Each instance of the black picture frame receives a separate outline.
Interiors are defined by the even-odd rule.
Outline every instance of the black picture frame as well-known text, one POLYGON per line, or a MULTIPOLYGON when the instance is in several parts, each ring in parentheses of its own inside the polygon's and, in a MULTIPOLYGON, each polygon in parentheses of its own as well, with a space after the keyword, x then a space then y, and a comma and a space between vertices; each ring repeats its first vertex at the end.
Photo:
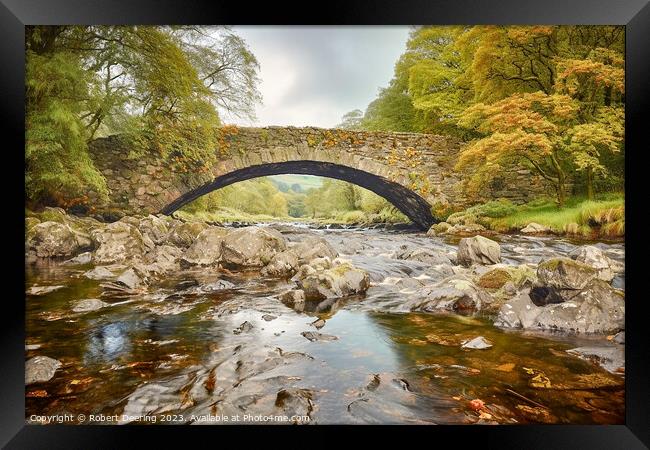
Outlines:
MULTIPOLYGON (((643 139, 646 125, 643 114, 648 108, 650 96, 650 50, 650 0, 514 0, 376 1, 372 2, 336 0, 301 6, 271 2, 264 7, 242 2, 155 0, 0 0, 0 40, 2 68, 0 72, 0 114, 7 131, 2 138, 3 158, 8 161, 2 176, 4 212, 3 219, 9 226, 4 237, 4 250, 12 256, 6 258, 4 292, 2 302, 3 322, 0 328, 2 356, 0 363, 2 413, 0 417, 0 443, 7 448, 108 448, 127 447, 132 444, 133 434, 142 434, 149 444, 177 436, 179 427, 46 426, 26 425, 24 417, 25 396, 24 375, 25 309, 24 262, 24 178, 17 168, 25 164, 20 149, 24 149, 24 26, 35 24, 293 24, 310 25, 435 24, 604 24, 626 26, 626 202, 626 299, 626 425, 612 426, 541 425, 482 427, 443 426, 410 428, 394 434, 394 438, 411 440, 411 432, 423 433, 424 442, 440 442, 440 437, 457 439, 487 448, 544 448, 629 449, 650 447, 650 409, 647 317, 645 309, 648 300, 643 291, 645 270, 643 258, 648 246, 643 239, 644 186, 642 157, 647 147, 643 139)), ((189 432, 211 434, 191 445, 225 443, 223 427, 193 427, 189 432)), ((297 443, 312 445, 304 434, 318 428, 332 434, 332 427, 301 427, 300 432, 291 428, 297 443)), ((239 427, 231 427, 226 431, 235 432, 244 443, 254 434, 239 427)), ((277 432, 277 427, 265 427, 264 432, 277 432)), ((335 445, 338 433, 329 435, 335 445)), ((385 427, 381 431, 393 432, 393 427, 385 427)))

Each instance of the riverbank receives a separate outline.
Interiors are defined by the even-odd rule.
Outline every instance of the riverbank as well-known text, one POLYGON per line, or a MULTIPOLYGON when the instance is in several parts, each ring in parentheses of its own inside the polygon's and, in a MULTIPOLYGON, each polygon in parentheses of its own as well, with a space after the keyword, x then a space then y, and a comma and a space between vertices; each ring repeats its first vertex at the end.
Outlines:
POLYGON ((443 233, 451 226, 475 228, 479 230, 478 225, 486 230, 502 233, 518 233, 544 235, 559 235, 590 239, 623 239, 625 235, 625 204, 623 194, 608 194, 594 200, 586 200, 582 198, 570 198, 561 210, 553 200, 538 199, 523 205, 517 205, 502 199, 471 207, 466 210, 441 216, 442 222, 431 228, 433 233, 443 233))

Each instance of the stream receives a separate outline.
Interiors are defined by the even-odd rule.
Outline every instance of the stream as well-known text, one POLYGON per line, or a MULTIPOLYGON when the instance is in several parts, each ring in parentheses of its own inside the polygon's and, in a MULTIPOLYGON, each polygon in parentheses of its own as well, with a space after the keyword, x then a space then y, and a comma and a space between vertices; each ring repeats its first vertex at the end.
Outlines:
MULTIPOLYGON (((94 266, 47 261, 27 265, 27 285, 63 285, 61 289, 39 296, 26 297, 26 358, 44 354, 63 363, 51 380, 26 386, 26 420, 36 423, 35 416, 61 414, 84 415, 83 423, 251 423, 275 421, 270 412, 281 411, 294 421, 322 424, 408 424, 535 423, 624 424, 624 374, 611 373, 592 362, 567 353, 568 349, 584 346, 615 346, 604 337, 498 329, 489 316, 403 312, 399 307, 406 296, 420 286, 446 277, 440 269, 418 261, 393 259, 394 252, 407 248, 431 247, 455 254, 457 238, 428 237, 421 232, 383 229, 311 229, 306 225, 272 224, 289 241, 297 241, 312 233, 324 238, 346 259, 370 274, 371 286, 365 295, 339 299, 327 313, 295 312, 276 297, 291 287, 291 280, 266 279, 253 270, 221 274, 209 269, 188 269, 175 274, 143 295, 121 298, 103 298, 100 282, 81 275, 94 266), (73 301, 97 297, 112 305, 91 312, 73 312, 73 301), (199 286, 219 279, 234 283, 234 288, 188 295, 187 286, 199 286), (481 336, 493 344, 487 349, 462 349, 461 342, 481 336), (308 340, 302 332, 318 332, 338 338, 331 340, 308 340), (311 324, 319 318, 326 322, 319 330, 311 324)), ((559 237, 498 236, 503 262, 511 264, 534 263, 553 256, 565 256, 580 244, 559 237)), ((623 243, 596 243, 611 259, 624 260, 623 243)), ((623 276, 612 281, 615 288, 624 289, 623 276)))

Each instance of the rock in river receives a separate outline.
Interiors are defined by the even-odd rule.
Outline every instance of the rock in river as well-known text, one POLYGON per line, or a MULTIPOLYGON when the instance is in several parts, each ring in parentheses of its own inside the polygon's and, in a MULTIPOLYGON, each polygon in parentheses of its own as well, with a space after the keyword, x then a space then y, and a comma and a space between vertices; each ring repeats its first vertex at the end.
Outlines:
POLYGON ((316 236, 309 236, 304 240, 296 244, 293 244, 290 248, 298 257, 300 265, 309 263, 316 258, 329 258, 330 260, 335 258, 339 255, 330 244, 323 238, 316 236))
POLYGON ((462 348, 471 349, 487 349, 492 347, 493 345, 487 340, 482 336, 477 337, 467 341, 463 342, 461 346, 462 348))
POLYGON ((141 258, 144 254, 146 250, 145 241, 142 235, 136 226, 122 221, 109 224, 103 228, 92 230, 93 239, 98 243, 98 247, 95 253, 94 258, 95 263, 101 264, 122 261, 134 258, 141 258))
POLYGON ((90 237, 72 229, 69 225, 50 221, 37 224, 28 231, 28 239, 27 243, 29 250, 33 252, 37 257, 46 258, 57 258, 73 256, 86 249, 92 246, 90 237))
POLYGON ((304 291, 305 300, 320 300, 343 297, 355 294, 364 293, 369 287, 370 284, 368 272, 354 267, 348 263, 344 263, 337 266, 327 269, 317 271, 296 280, 300 288, 304 291))
POLYGON ((57 369, 63 366, 61 362, 52 358, 44 356, 36 356, 25 362, 25 384, 27 385, 40 382, 45 382, 52 379, 57 369))
POLYGON ((410 311, 418 311, 431 312, 445 310, 449 311, 466 312, 480 310, 491 303, 493 299, 490 294, 475 285, 471 280, 459 275, 454 275, 432 285, 426 286, 411 294, 403 306, 410 311))
POLYGON ((538 306, 533 303, 527 293, 523 293, 514 299, 503 305, 496 320, 495 325, 508 328, 520 328, 565 331, 584 333, 614 333, 624 328, 625 322, 625 305, 624 294, 600 279, 594 279, 569 300, 561 303, 538 306))
POLYGON ((264 276, 289 278, 294 275, 298 268, 299 261, 297 256, 292 250, 287 250, 274 254, 273 256, 268 264, 262 269, 261 274, 264 276))
POLYGON ((623 265, 606 256, 602 250, 595 246, 588 245, 576 248, 569 256, 576 261, 587 265, 595 269, 598 274, 598 278, 608 282, 612 281, 616 274, 623 271, 623 265))
POLYGON ((307 331, 301 333, 302 336, 311 341, 329 341, 338 340, 337 336, 330 335, 316 332, 307 331))
POLYGON ((475 237, 461 239, 458 246, 457 258, 457 262, 462 265, 469 266, 473 264, 481 264, 486 265, 499 263, 501 259, 500 254, 500 247, 498 243, 482 236, 473 236, 475 237))
POLYGON ((84 299, 78 301, 73 305, 72 310, 74 312, 85 312, 94 311, 100 309, 104 307, 109 306, 109 304, 98 299, 84 299))
POLYGON ((240 267, 261 267, 269 263, 275 254, 286 250, 286 242, 283 236, 275 230, 258 227, 249 227, 241 228, 229 233, 223 240, 221 260, 225 265, 240 267))
POLYGON ((185 265, 212 265, 218 262, 222 254, 222 245, 225 238, 228 234, 228 229, 217 227, 209 227, 199 233, 194 241, 184 254, 182 261, 185 265))

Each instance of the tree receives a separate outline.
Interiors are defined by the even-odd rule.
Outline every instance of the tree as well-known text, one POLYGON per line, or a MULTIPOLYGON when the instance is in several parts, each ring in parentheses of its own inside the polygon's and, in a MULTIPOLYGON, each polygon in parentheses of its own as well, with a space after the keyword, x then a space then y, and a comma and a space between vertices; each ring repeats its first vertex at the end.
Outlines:
POLYGON ((361 129, 361 123, 363 119, 363 113, 360 109, 355 109, 345 114, 342 118, 341 122, 336 127, 336 128, 353 130, 357 130, 361 129))
POLYGON ((130 138, 137 150, 130 156, 135 157, 151 150, 157 151, 179 170, 204 172, 219 145, 219 111, 241 115, 252 115, 253 105, 261 99, 256 88, 259 65, 242 40, 226 28, 202 27, 118 26, 31 26, 26 28, 27 86, 27 113, 28 134, 26 153, 26 178, 28 194, 33 201, 44 202, 56 192, 68 197, 84 191, 82 185, 101 191, 106 189, 101 175, 93 171, 85 143, 99 135, 120 132, 130 138), (75 146, 64 149, 60 142, 65 139, 61 126, 62 111, 66 111, 68 130, 75 130, 75 146), (56 176, 57 183, 51 183, 52 174, 40 160, 53 160, 53 168, 61 168, 62 172, 56 176), (55 146, 43 143, 44 135, 52 142, 59 142, 59 149, 54 151, 55 146), (78 184, 79 172, 86 176, 78 184), (54 83, 54 88, 43 87, 54 83))

